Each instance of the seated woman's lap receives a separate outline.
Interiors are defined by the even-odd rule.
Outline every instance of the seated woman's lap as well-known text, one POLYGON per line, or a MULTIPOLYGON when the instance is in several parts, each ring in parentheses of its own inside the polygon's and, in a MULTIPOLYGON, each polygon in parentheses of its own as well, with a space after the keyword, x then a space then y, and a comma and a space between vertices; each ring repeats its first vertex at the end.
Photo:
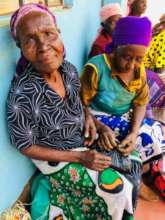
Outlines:
MULTIPOLYGON (((141 155, 142 160, 143 164, 161 157, 164 152, 163 147, 163 142, 164 140, 162 127, 160 123, 155 121, 151 119, 145 118, 143 122, 139 131, 139 134, 137 138, 136 147, 139 151, 141 155)), ((126 136, 127 136, 130 130, 131 126, 131 121, 130 123, 131 116, 131 112, 126 113, 121 116, 107 115, 100 114, 95 112, 95 117, 100 121, 111 128, 115 133, 116 137, 120 143, 126 136)))
MULTIPOLYGON (((132 208, 132 202, 129 198, 133 197, 133 207, 134 209, 136 204, 137 198, 137 187, 136 189, 132 180, 132 175, 127 175, 126 178, 121 174, 110 168, 107 169, 99 173, 98 172, 87 169, 81 165, 76 163, 69 163, 57 172, 53 173, 49 175, 44 175, 40 174, 34 181, 32 189, 33 194, 32 211, 32 217, 35 219, 42 216, 43 218, 43 213, 45 213, 48 220, 49 211, 48 207, 54 207, 53 209, 57 211, 58 206, 59 215, 68 217, 74 212, 74 216, 80 216, 84 215, 84 218, 89 217, 88 219, 97 219, 98 212, 101 219, 110 220, 112 219, 108 210, 110 209, 113 214, 113 209, 122 197, 121 205, 121 209, 125 210, 129 213, 133 212, 132 208), (43 199, 40 198, 42 194, 45 195, 43 199), (107 193, 110 193, 107 199, 107 193), (87 208, 86 212, 83 211, 87 208), (133 189, 133 195, 131 194, 133 189)), ((54 213, 56 217, 58 213, 54 213)), ((138 166, 140 167, 140 163, 138 166)), ((137 183, 137 179, 135 182, 137 183)))

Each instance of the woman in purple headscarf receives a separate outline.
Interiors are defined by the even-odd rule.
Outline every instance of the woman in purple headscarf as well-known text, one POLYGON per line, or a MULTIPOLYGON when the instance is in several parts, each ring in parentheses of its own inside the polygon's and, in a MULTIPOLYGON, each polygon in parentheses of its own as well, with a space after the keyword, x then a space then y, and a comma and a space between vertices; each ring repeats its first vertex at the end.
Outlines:
MULTIPOLYGON (((142 18, 129 16, 119 20, 115 29, 112 43, 109 49, 110 54, 104 54, 91 58, 85 65, 81 78, 82 87, 81 91, 81 95, 84 105, 90 107, 92 112, 99 127, 100 137, 98 142, 99 146, 109 151, 116 149, 124 155, 130 155, 134 148, 135 149, 139 150, 143 163, 146 164, 162 156, 163 150, 163 134, 161 124, 150 119, 144 119, 146 109, 149 99, 149 91, 146 79, 146 75, 143 60, 145 54, 151 38, 151 23, 146 17, 142 18)), ((149 199, 155 199, 155 194, 150 194, 149 199)))

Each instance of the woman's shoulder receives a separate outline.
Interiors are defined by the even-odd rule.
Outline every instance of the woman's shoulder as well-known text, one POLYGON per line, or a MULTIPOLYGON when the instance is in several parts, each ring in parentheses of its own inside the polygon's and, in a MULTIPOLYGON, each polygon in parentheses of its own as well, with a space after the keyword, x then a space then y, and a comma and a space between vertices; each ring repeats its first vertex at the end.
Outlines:
POLYGON ((62 67, 63 71, 72 71, 77 72, 77 70, 76 66, 72 64, 72 63, 67 60, 64 60, 62 64, 62 67))
POLYGON ((28 92, 29 92, 29 95, 31 90, 34 93, 37 88, 39 92, 39 89, 40 87, 42 91, 42 86, 39 86, 41 83, 42 82, 40 74, 34 71, 33 67, 30 65, 28 65, 26 69, 25 69, 23 73, 22 73, 17 76, 15 75, 11 83, 10 90, 9 92, 12 94, 13 93, 15 95, 23 95, 25 92, 27 96, 28 92))
POLYGON ((67 76, 72 79, 79 79, 78 71, 75 65, 74 65, 70 62, 66 60, 64 60, 61 66, 62 72, 67 76))
POLYGON ((95 56, 89 59, 85 65, 85 67, 91 66, 89 67, 91 67, 98 73, 100 74, 98 75, 102 74, 102 71, 104 71, 108 69, 109 71, 110 66, 108 62, 107 63, 107 58, 106 54, 101 54, 96 56, 95 56))
POLYGON ((79 91, 80 89, 80 82, 79 75, 77 69, 73 64, 66 60, 64 60, 61 66, 62 70, 61 68, 63 75, 64 73, 65 84, 68 84, 73 89, 76 91, 79 91))
POLYGON ((97 64, 105 62, 105 56, 107 56, 103 53, 104 54, 100 54, 92 57, 93 58, 88 59, 87 63, 85 64, 92 63, 97 64))

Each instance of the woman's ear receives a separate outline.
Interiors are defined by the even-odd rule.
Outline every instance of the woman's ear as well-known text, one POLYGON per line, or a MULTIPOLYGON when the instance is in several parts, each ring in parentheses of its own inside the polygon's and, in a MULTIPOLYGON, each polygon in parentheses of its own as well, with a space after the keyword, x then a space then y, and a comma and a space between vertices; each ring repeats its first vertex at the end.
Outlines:
POLYGON ((60 34, 61 34, 61 30, 59 28, 57 29, 60 34))
POLYGON ((56 25, 55 24, 56 30, 57 30, 60 35, 61 33, 61 32, 60 28, 56 25))
POLYGON ((104 27, 104 22, 101 22, 101 26, 104 27))
POLYGON ((20 48, 20 44, 19 40, 16 40, 16 45, 19 49, 20 48))

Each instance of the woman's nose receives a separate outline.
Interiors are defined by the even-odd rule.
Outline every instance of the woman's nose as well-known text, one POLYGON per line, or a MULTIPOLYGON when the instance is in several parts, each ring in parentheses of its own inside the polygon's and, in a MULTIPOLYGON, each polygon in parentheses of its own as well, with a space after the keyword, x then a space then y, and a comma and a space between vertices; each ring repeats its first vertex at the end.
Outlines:
POLYGON ((38 45, 38 50, 41 52, 47 50, 48 46, 48 42, 47 41, 44 37, 45 36, 40 36, 38 39, 38 43, 37 41, 38 45))
POLYGON ((133 59, 131 62, 129 62, 128 66, 129 70, 134 71, 136 67, 136 63, 133 59))
POLYGON ((143 2, 143 6, 146 7, 147 7, 147 2, 143 2))

